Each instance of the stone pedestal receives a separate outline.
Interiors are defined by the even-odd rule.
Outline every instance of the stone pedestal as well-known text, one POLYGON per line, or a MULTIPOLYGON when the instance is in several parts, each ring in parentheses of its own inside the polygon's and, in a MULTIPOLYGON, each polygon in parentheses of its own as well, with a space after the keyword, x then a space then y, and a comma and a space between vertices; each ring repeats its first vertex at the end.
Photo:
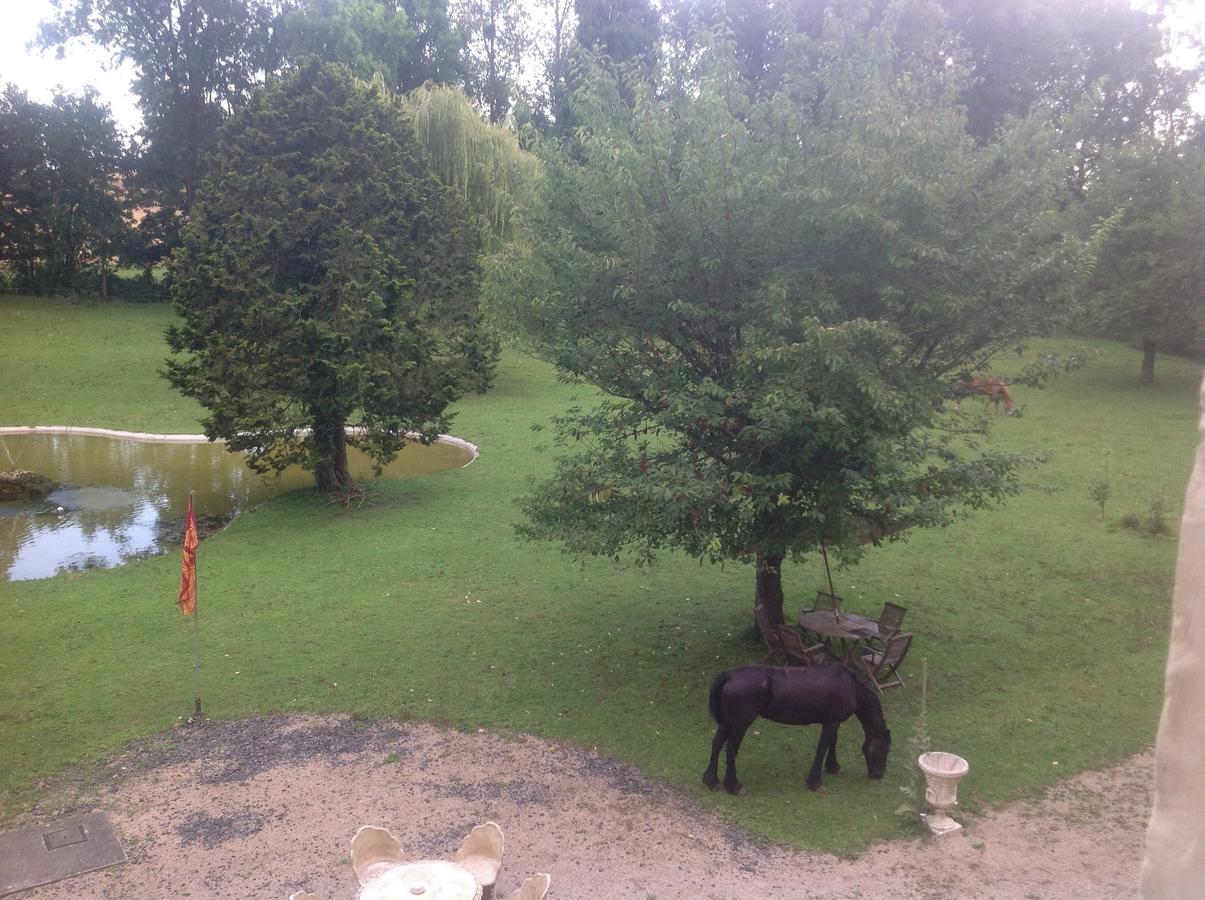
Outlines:
POLYGON ((969 762, 955 754, 934 751, 923 754, 918 758, 918 764, 925 776, 927 784, 926 800, 931 813, 922 814, 922 820, 932 833, 939 836, 959 830, 962 826, 949 815, 957 805, 957 788, 959 780, 969 772, 969 762))

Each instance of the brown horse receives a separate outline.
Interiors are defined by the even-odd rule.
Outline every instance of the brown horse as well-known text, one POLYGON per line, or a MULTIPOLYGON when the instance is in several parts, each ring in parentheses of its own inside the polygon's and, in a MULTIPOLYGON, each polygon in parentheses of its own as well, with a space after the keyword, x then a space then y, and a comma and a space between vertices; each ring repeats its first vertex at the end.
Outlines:
MULTIPOLYGON (((966 394, 984 395, 984 410, 989 402, 994 403, 996 414, 1000 413, 1000 406, 1003 402, 1005 415, 1011 415, 1014 408, 1014 401, 1006 383, 998 377, 975 377, 968 380, 959 381, 956 385, 957 389, 966 394)), ((959 410, 961 404, 956 399, 955 410, 959 410)))
POLYGON ((778 723, 797 725, 821 724, 822 730, 814 761, 806 780, 807 787, 814 791, 822 791, 821 767, 834 775, 842 771, 835 754, 839 724, 852 716, 857 716, 865 734, 862 750, 871 779, 881 778, 885 770, 891 735, 886 725, 878 696, 838 663, 803 667, 776 667, 752 665, 722 673, 712 683, 709 698, 710 711, 718 726, 713 742, 710 761, 703 775, 703 783, 714 789, 720 786, 717 770, 719 754, 726 747, 726 771, 722 784, 729 793, 740 796, 746 792, 736 776, 735 759, 745 733, 755 719, 760 716, 778 723))

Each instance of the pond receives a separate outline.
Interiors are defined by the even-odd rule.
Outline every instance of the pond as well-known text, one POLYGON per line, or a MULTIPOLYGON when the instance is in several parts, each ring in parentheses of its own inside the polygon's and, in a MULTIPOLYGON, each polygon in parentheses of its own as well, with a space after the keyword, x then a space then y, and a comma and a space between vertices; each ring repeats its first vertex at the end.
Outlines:
MULTIPOLYGON (((27 469, 47 476, 57 487, 47 498, 31 501, 0 501, 0 582, 50 577, 61 572, 104 568, 178 548, 189 492, 193 490, 199 523, 218 524, 261 501, 313 483, 312 474, 299 468, 287 470, 279 478, 260 476, 247 468, 240 455, 228 452, 223 444, 185 436, 158 436, 73 429, 8 433, 0 428, 0 471, 27 469)), ((476 455, 472 445, 450 438, 428 446, 408 444, 381 477, 396 478, 432 473, 467 465, 476 455)), ((355 478, 371 478, 371 466, 364 454, 349 448, 349 464, 355 478)))

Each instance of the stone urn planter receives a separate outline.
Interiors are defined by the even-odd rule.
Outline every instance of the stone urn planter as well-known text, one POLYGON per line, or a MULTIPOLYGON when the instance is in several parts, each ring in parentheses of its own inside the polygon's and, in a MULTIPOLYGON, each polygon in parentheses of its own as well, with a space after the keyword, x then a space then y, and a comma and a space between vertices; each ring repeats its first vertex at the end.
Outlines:
POLYGON ((918 756, 918 764, 925 776, 927 784, 926 799, 931 813, 922 815, 922 819, 932 833, 939 836, 958 830, 963 827, 951 817, 950 813, 957 805, 957 787, 959 782, 969 771, 969 762, 955 754, 933 751, 918 756))

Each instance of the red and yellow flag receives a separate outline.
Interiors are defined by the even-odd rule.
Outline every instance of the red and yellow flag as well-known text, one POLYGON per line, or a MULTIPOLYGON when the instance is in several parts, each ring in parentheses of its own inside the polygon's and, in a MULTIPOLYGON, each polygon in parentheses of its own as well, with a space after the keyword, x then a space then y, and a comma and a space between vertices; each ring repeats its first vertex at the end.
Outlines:
POLYGON ((196 550, 198 542, 193 496, 190 494, 184 534, 181 579, 178 602, 182 613, 186 616, 194 612, 196 604, 196 550))

